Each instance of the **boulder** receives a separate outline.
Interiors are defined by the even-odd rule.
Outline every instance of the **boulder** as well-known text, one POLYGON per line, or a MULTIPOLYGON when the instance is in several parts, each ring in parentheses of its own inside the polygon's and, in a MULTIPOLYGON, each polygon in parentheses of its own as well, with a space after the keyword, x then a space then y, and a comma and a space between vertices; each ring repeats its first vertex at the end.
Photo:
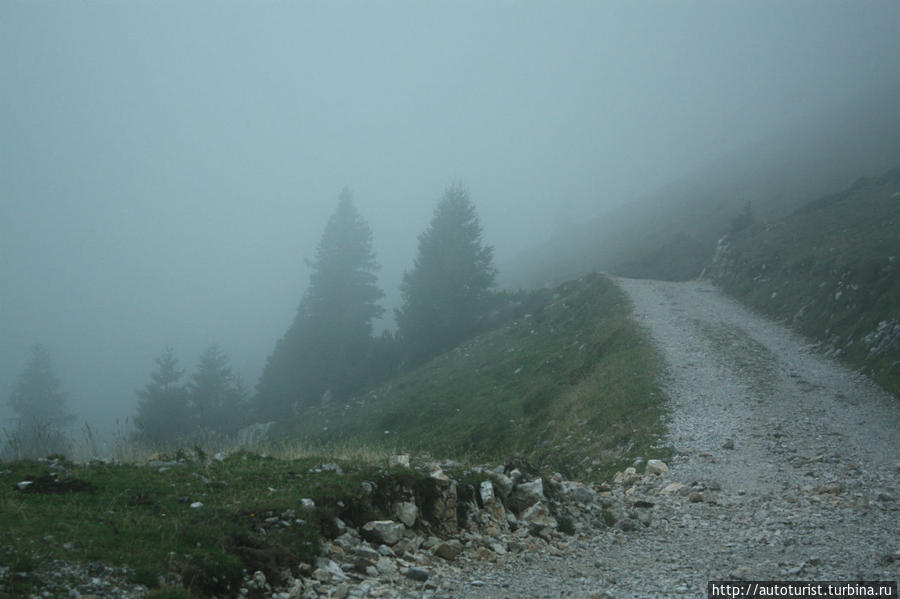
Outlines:
POLYGON ((645 471, 645 474, 655 474, 660 475, 668 471, 668 467, 666 463, 660 460, 652 459, 648 460, 645 471))
POLYGON ((561 482, 561 488, 564 496, 575 502, 588 504, 594 502, 596 498, 595 492, 582 484, 566 481, 561 482))
POLYGON ((402 571, 404 576, 411 579, 416 581, 423 582, 427 581, 430 575, 428 571, 420 568, 414 567, 409 567, 402 571))
POLYGON ((394 516, 408 528, 413 528, 418 516, 418 508, 415 503, 406 501, 395 504, 394 509, 394 516))
POLYGON ((401 523, 387 520, 381 521, 371 521, 366 523, 362 528, 362 535, 368 540, 379 543, 383 543, 386 545, 392 545, 399 541, 405 531, 405 526, 401 523))
POLYGON ((330 559, 319 557, 316 562, 317 567, 313 577, 323 582, 343 582, 349 579, 337 563, 330 559), (318 571, 318 577, 316 574, 318 571))
POLYGON ((546 505, 540 502, 534 504, 525 510, 520 514, 519 519, 526 522, 535 527, 546 528, 557 528, 557 521, 550 513, 546 505))
POLYGON ((530 507, 536 503, 544 501, 546 498, 544 494, 542 479, 539 478, 533 481, 517 485, 514 489, 510 497, 510 506, 517 512, 521 512, 530 507))
POLYGON ((434 555, 448 561, 454 560, 462 551, 463 547, 460 541, 454 539, 452 540, 444 541, 439 543, 435 546, 433 551, 434 555))
POLYGON ((480 483, 479 492, 482 504, 483 505, 489 505, 495 498, 493 485, 491 481, 484 481, 480 483))

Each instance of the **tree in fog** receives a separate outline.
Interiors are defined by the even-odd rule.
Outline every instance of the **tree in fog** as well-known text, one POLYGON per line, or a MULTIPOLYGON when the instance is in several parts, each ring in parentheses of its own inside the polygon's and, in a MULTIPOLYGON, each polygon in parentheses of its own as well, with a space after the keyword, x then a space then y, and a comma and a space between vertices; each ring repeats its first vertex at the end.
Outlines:
POLYGON ((38 457, 67 450, 68 446, 65 429, 74 419, 74 415, 69 413, 66 403, 66 395, 62 390, 61 382, 54 370, 49 352, 42 345, 34 345, 31 349, 31 355, 20 374, 8 399, 8 404, 17 415, 18 424, 5 449, 16 457, 38 457))
POLYGON ((183 439, 191 430, 191 412, 188 402, 188 392, 183 382, 184 370, 178 367, 178 361, 171 347, 166 347, 162 354, 155 359, 156 369, 151 375, 150 381, 137 393, 139 400, 135 422, 139 439, 152 443, 163 443, 183 439))
POLYGON ((493 248, 482 241, 482 229, 473 203, 464 187, 457 184, 447 188, 436 207, 428 229, 418 237, 418 253, 412 268, 404 274, 401 289, 403 305, 396 313, 399 339, 411 363, 417 363, 453 347, 477 330, 490 302, 491 290, 495 283, 496 270, 493 264, 493 248))
POLYGON ((245 401, 246 397, 243 385, 232 371, 229 357, 216 345, 212 345, 201 354, 196 371, 191 376, 187 386, 189 406, 194 424, 199 428, 227 435, 235 433, 247 420, 245 401))
POLYGON ((384 294, 377 285, 377 265, 372 247, 372 231, 354 206, 350 191, 345 188, 340 195, 337 207, 327 224, 312 262, 308 288, 301 301, 293 323, 269 357, 257 387, 257 414, 264 419, 276 418, 298 404, 307 404, 324 396, 343 397, 361 382, 360 369, 372 345, 372 322, 384 312, 378 302, 384 294))

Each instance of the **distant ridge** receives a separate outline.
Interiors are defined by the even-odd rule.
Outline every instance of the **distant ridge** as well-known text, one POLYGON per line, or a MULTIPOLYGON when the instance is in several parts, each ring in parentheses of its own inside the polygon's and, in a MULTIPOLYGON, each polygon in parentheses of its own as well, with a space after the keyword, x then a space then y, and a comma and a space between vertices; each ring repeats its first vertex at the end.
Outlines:
POLYGON ((501 283, 508 287, 532 288, 552 285, 591 271, 605 271, 631 277, 681 280, 694 279, 711 260, 717 240, 728 230, 732 221, 749 201, 755 216, 766 221, 789 214, 802 205, 832 190, 844 188, 862 175, 877 175, 900 163, 900 82, 892 82, 841 108, 807 120, 746 147, 625 206, 606 212, 560 232, 550 241, 527 250, 501 267, 501 283))

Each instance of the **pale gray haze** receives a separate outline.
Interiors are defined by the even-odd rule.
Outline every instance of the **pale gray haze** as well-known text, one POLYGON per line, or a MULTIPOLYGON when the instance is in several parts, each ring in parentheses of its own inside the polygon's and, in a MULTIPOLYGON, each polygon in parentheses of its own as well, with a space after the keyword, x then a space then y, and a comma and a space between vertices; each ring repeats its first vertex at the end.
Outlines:
POLYGON ((203 348, 217 341, 252 389, 275 342, 289 326, 307 281, 309 260, 344 185, 372 228, 388 313, 397 303, 401 273, 411 266, 417 242, 444 187, 458 181, 468 187, 499 265, 568 224, 634 199, 790 124, 831 110, 900 77, 900 1, 609 2, 305 2, 5 1, 0 4, 0 412, 5 427, 6 400, 34 342, 49 349, 73 411, 102 430, 135 413, 135 391, 147 381, 156 355, 169 343, 190 370, 203 348))

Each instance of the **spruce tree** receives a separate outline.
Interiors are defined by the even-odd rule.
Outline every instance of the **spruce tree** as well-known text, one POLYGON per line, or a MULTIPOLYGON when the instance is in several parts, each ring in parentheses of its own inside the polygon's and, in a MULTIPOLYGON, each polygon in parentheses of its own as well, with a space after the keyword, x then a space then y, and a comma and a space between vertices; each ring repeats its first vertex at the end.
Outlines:
POLYGON ((187 387, 189 403, 194 423, 200 428, 226 435, 230 435, 236 432, 246 420, 243 386, 232 371, 229 357, 216 345, 212 345, 201 354, 197 369, 192 375, 187 387))
POLYGON ((167 346, 161 355, 155 359, 156 369, 151 375, 151 380, 137 393, 139 400, 135 422, 139 440, 153 444, 159 444, 183 439, 192 431, 192 415, 188 403, 188 393, 183 382, 184 370, 178 367, 178 361, 172 348, 167 346))
POLYGON ((410 363, 419 363, 453 347, 476 332, 486 311, 495 282, 496 270, 493 264, 493 248, 482 241, 482 230, 475 208, 466 189, 458 184, 447 188, 436 207, 428 229, 418 237, 418 253, 412 269, 404 274, 401 289, 403 305, 396 313, 398 337, 410 363))
POLYGON ((65 429, 75 417, 69 412, 66 403, 66 394, 62 391, 61 382, 54 370, 49 352, 42 345, 34 345, 31 350, 31 355, 24 367, 8 399, 8 403, 18 416, 18 424, 6 453, 12 453, 14 457, 41 457, 53 453, 61 453, 68 449, 68 442, 65 429))
POLYGON ((342 398, 360 384, 360 366, 366 357, 372 342, 372 322, 384 312, 379 303, 383 293, 377 285, 377 265, 372 247, 372 232, 353 204, 351 192, 345 188, 340 195, 337 207, 327 224, 317 248, 307 290, 300 303, 294 322, 270 355, 258 385, 256 404, 258 415, 264 419, 274 419, 296 407, 312 403, 324 396, 342 398))

